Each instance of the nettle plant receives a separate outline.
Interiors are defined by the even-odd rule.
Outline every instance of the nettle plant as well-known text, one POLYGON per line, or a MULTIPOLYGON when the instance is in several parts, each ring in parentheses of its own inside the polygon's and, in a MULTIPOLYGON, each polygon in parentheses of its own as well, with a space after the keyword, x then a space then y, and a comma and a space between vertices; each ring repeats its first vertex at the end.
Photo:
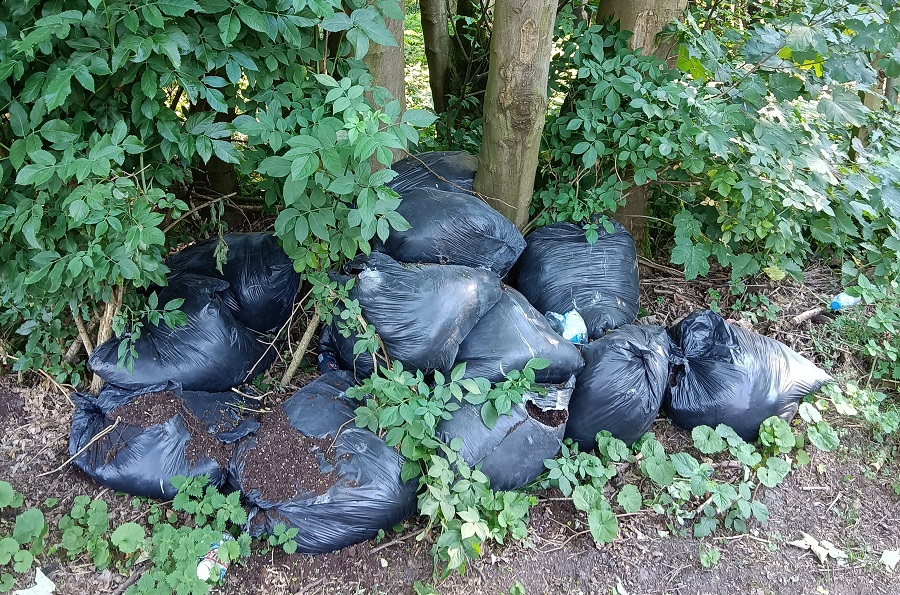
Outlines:
MULTIPOLYGON (((373 83, 361 60, 372 43, 395 44, 382 16, 402 17, 396 2, 353 0, 171 0, 135 4, 124 0, 13 0, 0 4, 0 320, 0 349, 17 357, 16 369, 46 368, 60 379, 80 374, 65 355, 80 326, 90 333, 99 320, 101 339, 154 311, 167 314, 164 303, 152 308, 128 289, 164 282, 163 254, 179 239, 177 224, 189 210, 186 192, 197 172, 213 163, 230 164, 259 181, 267 205, 280 211, 275 230, 300 272, 327 287, 324 273, 338 260, 369 249, 369 239, 406 224, 395 212, 397 196, 382 186, 393 174, 388 170, 373 172, 370 159, 387 165, 391 148, 403 148, 417 139, 416 127, 432 123, 429 114, 412 109, 401 116, 401 105, 373 83)), ((211 204, 213 218, 221 213, 223 196, 193 197, 211 204)))
POLYGON ((567 18, 558 19, 557 36, 563 41, 551 69, 552 90, 563 96, 559 111, 550 115, 545 131, 542 178, 533 207, 538 224, 562 219, 584 224, 590 238, 592 213, 616 211, 636 185, 651 184, 654 214, 674 223, 672 262, 683 265, 688 279, 707 274, 711 257, 731 269, 734 280, 762 271, 776 281, 788 275, 799 276, 803 260, 822 247, 839 256, 853 254, 882 277, 896 268, 900 238, 900 172, 896 149, 899 115, 889 104, 876 113, 864 105, 861 96, 880 97, 874 88, 880 69, 888 76, 900 75, 898 16, 893 4, 864 0, 811 2, 787 17, 716 35, 699 27, 691 15, 674 29, 679 70, 669 70, 663 61, 627 49, 627 35, 608 26, 567 18))

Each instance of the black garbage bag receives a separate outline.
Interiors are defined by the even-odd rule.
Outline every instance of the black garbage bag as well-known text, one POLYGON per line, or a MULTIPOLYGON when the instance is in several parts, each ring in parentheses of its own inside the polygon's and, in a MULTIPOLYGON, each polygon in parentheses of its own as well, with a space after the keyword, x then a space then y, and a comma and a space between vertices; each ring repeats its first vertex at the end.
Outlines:
POLYGON ((217 236, 188 247, 168 257, 166 263, 173 275, 188 273, 217 278, 229 282, 229 287, 221 293, 221 297, 236 319, 249 329, 262 333, 275 332, 290 318, 301 276, 294 270, 293 263, 278 243, 278 239, 271 233, 230 233, 223 236, 224 242, 228 246, 227 259, 220 273, 216 267, 215 251, 220 241, 217 236))
POLYGON ((522 370, 531 358, 543 358, 553 362, 549 367, 535 371, 535 380, 540 383, 559 383, 578 373, 585 364, 577 347, 553 331, 547 319, 531 306, 523 296, 513 288, 503 285, 501 297, 497 304, 482 317, 460 345, 455 363, 466 362, 466 377, 484 377, 493 382, 501 382, 511 370, 522 370))
POLYGON ((693 313, 669 330, 673 343, 670 377, 663 403, 663 411, 679 426, 688 430, 700 425, 716 426, 721 423, 729 426, 746 441, 754 441, 758 438, 759 426, 767 417, 778 416, 788 421, 795 415, 802 397, 816 391, 831 381, 831 377, 812 362, 778 341, 732 325, 710 309, 693 313))
POLYGON ((450 192, 472 192, 474 177, 478 167, 477 157, 462 151, 450 152, 427 152, 408 157, 393 164, 391 168, 399 174, 386 185, 402 195, 414 189, 433 188, 450 192))
MULTIPOLYGON (((353 353, 354 345, 357 339, 357 334, 352 334, 348 337, 343 336, 333 323, 332 325, 324 325, 320 333, 318 347, 319 359, 328 358, 333 359, 340 370, 349 371, 358 382, 369 377, 374 373, 374 361, 380 366, 387 365, 383 355, 366 352, 358 354, 353 353)), ((320 368, 320 374, 327 371, 320 368)))
MULTIPOLYGON (((490 271, 461 266, 424 264, 411 265, 401 264, 385 254, 374 252, 369 257, 361 256, 344 266, 344 272, 356 278, 356 283, 350 292, 350 297, 359 301, 365 321, 374 325, 391 359, 400 361, 408 368, 448 371, 452 369, 460 344, 482 316, 496 304, 501 295, 499 278, 490 271)), ((331 335, 335 340, 342 362, 361 361, 351 351, 356 338, 348 339, 342 338, 336 328, 331 328, 331 335)), ((334 276, 341 281, 347 277, 334 276)), ((357 378, 361 377, 357 366, 357 378)))
POLYGON ((605 429, 615 437, 630 445, 646 433, 658 414, 668 380, 670 341, 665 328, 651 325, 625 325, 590 343, 581 350, 586 365, 578 376, 569 406, 569 421, 566 427, 566 436, 575 440, 583 451, 596 448, 596 434, 605 429))
POLYGON ((165 323, 155 326, 145 321, 135 345, 137 355, 131 372, 118 364, 119 347, 124 337, 113 338, 94 349, 89 358, 90 367, 107 382, 123 389, 134 391, 167 379, 181 384, 184 390, 221 391, 237 386, 268 368, 277 353, 255 334, 236 321, 220 297, 228 287, 228 283, 218 279, 189 274, 181 274, 170 279, 170 284, 160 291, 160 305, 176 298, 185 299, 181 309, 187 316, 188 322, 185 326, 170 328, 165 323))
POLYGON ((384 242, 376 244, 376 249, 401 262, 461 265, 492 270, 501 277, 505 276, 525 248, 525 240, 512 222, 475 196, 432 189, 412 189, 405 194, 397 210, 412 227, 405 231, 392 230, 384 242))
POLYGON ((481 405, 462 404, 450 420, 441 421, 437 428, 437 436, 448 445, 456 437, 462 438, 461 457, 471 466, 480 465, 482 471, 490 480, 492 489, 501 491, 518 489, 530 483, 545 471, 544 460, 554 458, 560 449, 568 417, 567 408, 576 378, 572 377, 564 384, 547 386, 547 396, 529 392, 524 395, 522 404, 514 404, 508 413, 500 416, 494 428, 488 428, 481 418, 481 405))
POLYGON ((208 475, 211 485, 219 487, 225 483, 233 443, 253 431, 259 424, 253 419, 242 420, 234 406, 239 404, 233 393, 183 393, 177 383, 170 382, 146 387, 134 393, 108 386, 96 397, 85 394, 73 395, 75 406, 69 441, 69 455, 76 456, 73 463, 99 484, 114 490, 136 495, 170 500, 178 492, 171 484, 171 477, 208 475), (91 443, 100 433, 107 431, 95 441, 91 443))
POLYGON ((600 338, 606 331, 635 321, 639 308, 639 284, 636 251, 632 237, 622 225, 613 220, 614 234, 607 233, 601 225, 597 241, 591 246, 587 241, 583 229, 571 223, 556 223, 537 229, 527 237, 527 246, 513 269, 514 285, 536 309, 545 314, 549 312, 563 314, 576 309, 585 321, 590 339, 600 338))
POLYGON ((232 484, 244 494, 250 515, 250 533, 255 536, 273 532, 275 524, 282 523, 299 529, 296 539, 299 552, 309 554, 327 553, 375 537, 380 529, 387 530, 415 513, 417 481, 400 481, 401 456, 373 433, 354 426, 354 405, 344 394, 353 381, 346 372, 337 371, 323 375, 296 393, 276 411, 263 417, 257 435, 237 445, 230 466, 232 484))

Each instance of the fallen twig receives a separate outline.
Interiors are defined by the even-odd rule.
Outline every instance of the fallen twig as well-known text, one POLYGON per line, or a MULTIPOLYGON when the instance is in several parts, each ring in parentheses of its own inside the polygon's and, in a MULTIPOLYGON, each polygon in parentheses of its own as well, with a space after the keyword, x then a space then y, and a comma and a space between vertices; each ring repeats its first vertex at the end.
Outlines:
POLYGON ((291 361, 280 382, 281 386, 283 387, 288 385, 297 371, 314 335, 319 323, 320 317, 317 310, 308 323, 300 342, 292 355, 291 361))
POLYGON ((73 461, 101 438, 110 433, 113 429, 117 427, 121 419, 118 417, 114 423, 95 435, 88 443, 58 467, 54 469, 37 475, 37 477, 42 477, 61 471, 67 465, 73 461))
POLYGON ((116 589, 111 595, 121 595, 142 576, 145 571, 146 571, 147 567, 146 566, 138 570, 137 570, 131 574, 131 576, 116 589))
POLYGON ((399 537, 380 545, 372 549, 370 553, 375 553, 382 550, 392 546, 403 542, 418 534, 418 531, 413 531, 406 535, 401 537, 399 537))
POLYGON ((798 326, 804 322, 807 321, 824 312, 824 307, 817 307, 806 311, 792 318, 792 323, 796 326, 798 326))

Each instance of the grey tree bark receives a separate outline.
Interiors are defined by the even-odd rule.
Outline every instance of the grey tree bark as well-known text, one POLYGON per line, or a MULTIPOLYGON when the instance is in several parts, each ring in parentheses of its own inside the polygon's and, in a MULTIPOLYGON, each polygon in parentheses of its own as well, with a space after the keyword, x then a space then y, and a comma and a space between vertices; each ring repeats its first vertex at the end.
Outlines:
MULTIPOLYGON (((631 49, 642 49, 645 55, 654 55, 665 60, 670 49, 668 44, 658 44, 656 38, 669 21, 680 19, 687 5, 687 0, 600 0, 598 15, 601 19, 611 17, 620 23, 621 29, 632 31, 633 35, 628 42, 631 49)), ((629 230, 639 247, 643 245, 646 232, 646 223, 647 207, 650 191, 647 185, 633 187, 628 195, 624 208, 616 213, 623 225, 629 230)))
POLYGON ((446 111, 448 106, 447 100, 450 72, 450 36, 449 29, 450 9, 448 0, 420 0, 421 22, 425 47, 425 51, 429 73, 429 82, 432 94, 434 108, 437 113, 442 113, 446 111))
MULTIPOLYGON (((403 19, 395 19, 385 18, 385 23, 397 42, 397 46, 383 46, 373 42, 364 58, 365 62, 373 76, 375 85, 385 87, 401 104, 401 114, 405 109, 406 104, 405 93, 405 63, 403 49, 404 23, 403 19)), ((405 157, 405 153, 396 149, 392 149, 394 162, 405 157)), ((381 168, 381 164, 373 157, 372 161, 373 171, 381 168)), ((405 12, 405 0, 399 0, 400 9, 405 12)))
POLYGON ((489 72, 484 107, 484 130, 478 170, 474 182, 474 190, 486 197, 489 204, 503 214, 521 229, 527 222, 537 166, 539 147, 547 110, 547 89, 553 29, 558 0, 495 0, 489 72))

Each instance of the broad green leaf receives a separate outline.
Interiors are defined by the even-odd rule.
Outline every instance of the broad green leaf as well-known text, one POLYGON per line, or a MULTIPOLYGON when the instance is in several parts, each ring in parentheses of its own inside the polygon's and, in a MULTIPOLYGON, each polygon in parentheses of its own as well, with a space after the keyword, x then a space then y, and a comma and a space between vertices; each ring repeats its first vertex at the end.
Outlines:
POLYGON ((256 9, 251 6, 244 4, 237 4, 236 9, 237 13, 241 20, 249 27, 257 32, 266 33, 267 31, 265 20, 262 14, 256 9))
POLYGON ((756 472, 759 479, 762 484, 770 488, 774 487, 781 483, 790 471, 790 465, 784 460, 778 457, 769 457, 766 462, 765 466, 758 468, 756 472))
POLYGON ((835 86, 831 91, 830 96, 826 95, 819 100, 817 110, 835 123, 841 125, 863 126, 865 122, 865 116, 870 110, 864 106, 857 93, 840 86, 835 86))
POLYGON ((831 451, 836 450, 839 445, 839 439, 836 432, 827 421, 822 420, 808 427, 807 434, 810 442, 819 449, 825 451, 831 451))
POLYGON ((203 12, 201 8, 194 0, 157 0, 156 4, 159 8, 161 12, 167 15, 179 17, 183 17, 187 11, 191 10, 199 12, 203 12))
POLYGON ((618 534, 618 522, 609 504, 604 500, 600 506, 591 510, 588 514, 589 528, 592 536, 597 543, 610 543, 615 540, 618 534))
POLYGON ((20 544, 26 544, 31 542, 42 535, 46 528, 45 519, 43 513, 40 509, 28 509, 17 516, 14 527, 12 537, 20 544))
POLYGON ((725 450, 727 446, 726 442, 711 428, 707 426, 697 426, 692 430, 691 435, 695 446, 702 454, 713 454, 721 452, 725 450))
POLYGON ((344 31, 350 29, 353 25, 353 23, 348 15, 343 12, 337 12, 332 15, 323 19, 321 25, 322 28, 327 31, 332 32, 344 31))
POLYGON ((230 13, 223 16, 219 19, 218 25, 220 33, 220 37, 223 43, 228 46, 236 39, 240 31, 241 26, 239 17, 233 13, 230 13))
POLYGON ((138 550, 144 542, 146 535, 144 528, 136 523, 129 522, 118 526, 112 533, 109 540, 115 546, 124 554, 132 554, 138 550))
POLYGON ((9 107, 9 121, 14 135, 20 137, 24 137, 31 129, 28 116, 21 104, 14 100, 13 100, 9 107))
POLYGON ((710 267, 708 259, 711 253, 710 248, 704 244, 686 242, 678 244, 673 248, 671 256, 671 263, 683 265, 685 270, 685 279, 690 280, 694 279, 700 276, 705 276, 709 271, 710 267))
POLYGON ((421 109, 408 109, 403 114, 402 121, 413 126, 420 128, 424 128, 430 126, 437 119, 436 115, 428 111, 421 109))
POLYGON ((637 488, 637 487, 631 484, 626 484, 619 492, 616 497, 616 500, 626 513, 633 513, 639 511, 643 502, 641 494, 637 488))

